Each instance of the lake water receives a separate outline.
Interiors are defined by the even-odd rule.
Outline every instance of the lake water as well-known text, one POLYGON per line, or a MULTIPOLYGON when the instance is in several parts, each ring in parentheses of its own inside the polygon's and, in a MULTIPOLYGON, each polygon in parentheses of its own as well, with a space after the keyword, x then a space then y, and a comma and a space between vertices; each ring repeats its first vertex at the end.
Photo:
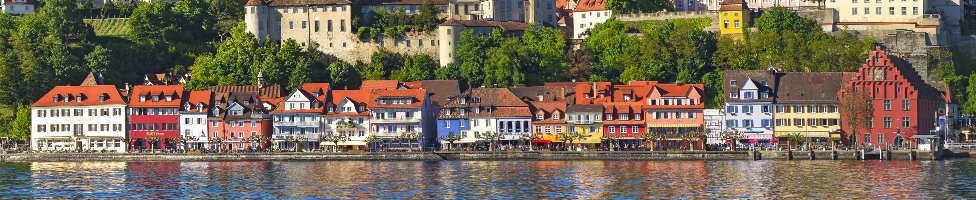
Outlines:
POLYGON ((243 198, 290 199, 322 198, 359 199, 391 198, 396 199, 443 198, 454 199, 503 199, 526 198, 532 199, 675 198, 705 199, 722 198, 776 199, 789 198, 835 199, 839 198, 870 199, 879 198, 976 199, 976 160, 951 160, 947 161, 451 161, 429 162, 389 161, 264 162, 77 162, 0 163, 0 199, 17 198, 243 198))

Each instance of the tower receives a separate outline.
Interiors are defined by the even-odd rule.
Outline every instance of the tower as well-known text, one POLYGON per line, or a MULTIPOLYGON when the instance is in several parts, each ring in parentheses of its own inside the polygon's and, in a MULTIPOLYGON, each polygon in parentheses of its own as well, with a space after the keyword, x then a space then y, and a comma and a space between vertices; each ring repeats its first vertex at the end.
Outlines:
POLYGON ((253 34, 258 39, 259 43, 263 43, 266 38, 269 34, 268 30, 267 21, 269 20, 268 15, 269 14, 267 4, 262 0, 249 0, 245 6, 245 30, 248 32, 253 34))

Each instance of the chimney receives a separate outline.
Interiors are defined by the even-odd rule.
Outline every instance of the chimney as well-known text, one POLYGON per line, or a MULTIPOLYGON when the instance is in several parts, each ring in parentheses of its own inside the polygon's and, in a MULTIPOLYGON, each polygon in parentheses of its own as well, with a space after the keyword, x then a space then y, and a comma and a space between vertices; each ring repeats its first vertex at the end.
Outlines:
POLYGON ((565 92, 565 87, 561 87, 560 90, 561 88, 561 92, 559 98, 563 98, 565 100, 566 93, 565 92))
POLYGON ((597 82, 593 82, 591 83, 592 85, 592 94, 593 92, 592 97, 595 98, 596 98, 597 94, 597 82))

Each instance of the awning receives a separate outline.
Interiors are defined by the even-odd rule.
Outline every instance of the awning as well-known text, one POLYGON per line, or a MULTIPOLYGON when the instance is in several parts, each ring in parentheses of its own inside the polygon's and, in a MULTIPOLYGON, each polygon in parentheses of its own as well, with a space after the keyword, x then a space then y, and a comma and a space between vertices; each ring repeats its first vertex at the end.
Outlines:
POLYGON ((647 127, 657 128, 676 127, 700 127, 703 125, 699 124, 683 124, 679 123, 675 124, 674 123, 666 124, 649 124, 651 123, 647 124, 647 127))
POLYGON ((773 139, 772 134, 746 134, 744 138, 742 139, 749 139, 764 140, 773 139))
POLYGON ((933 139, 939 137, 936 135, 914 135, 909 138, 922 139, 933 139))
POLYGON ((833 133, 829 134, 830 136, 830 138, 835 139, 841 139, 841 134, 837 133, 833 133))
POLYGON ((798 133, 803 137, 823 137, 825 138, 830 136, 829 132, 820 131, 816 132, 800 132, 780 131, 776 131, 774 135, 776 136, 774 137, 788 137, 790 133, 791 134, 794 133, 798 133))
POLYGON ((553 141, 549 140, 533 140, 530 142, 535 143, 550 143, 553 141))

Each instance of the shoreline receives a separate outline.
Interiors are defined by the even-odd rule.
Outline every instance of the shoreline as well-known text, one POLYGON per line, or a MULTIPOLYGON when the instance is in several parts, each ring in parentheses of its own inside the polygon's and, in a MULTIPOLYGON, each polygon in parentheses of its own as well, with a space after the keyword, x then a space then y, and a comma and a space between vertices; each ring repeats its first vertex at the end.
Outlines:
POLYGON ((68 162, 91 161, 197 161, 201 162, 218 161, 434 161, 457 160, 935 160, 972 157, 976 151, 944 152, 891 151, 873 152, 865 152, 850 150, 839 150, 835 151, 683 151, 677 152, 655 151, 612 151, 584 152, 548 152, 544 151, 522 152, 374 152, 352 153, 339 152, 289 153, 249 153, 187 154, 165 153, 16 153, 0 155, 0 162, 68 162))

